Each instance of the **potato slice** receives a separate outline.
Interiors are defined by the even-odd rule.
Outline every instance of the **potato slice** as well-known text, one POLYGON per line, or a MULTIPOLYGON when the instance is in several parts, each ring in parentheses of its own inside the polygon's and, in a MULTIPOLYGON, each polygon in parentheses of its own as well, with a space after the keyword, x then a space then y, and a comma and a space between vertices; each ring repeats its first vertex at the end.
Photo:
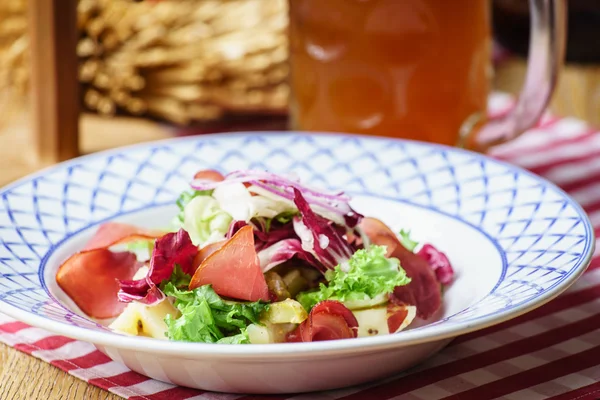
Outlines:
POLYGON ((285 342, 286 335, 297 327, 297 325, 292 323, 274 324, 265 321, 263 325, 252 324, 248 326, 247 330, 249 338, 251 344, 259 344, 280 343, 285 342))
POLYGON ((309 316, 300 303, 291 299, 286 299, 286 300, 270 304, 268 311, 264 312, 262 316, 262 319, 273 324, 280 324, 287 323, 300 324, 309 316))
POLYGON ((353 313, 358 322, 358 337, 366 337, 396 333, 406 328, 414 319, 416 315, 416 307, 412 306, 403 306, 401 311, 396 305, 394 314, 390 315, 387 305, 383 305, 368 309, 354 310, 353 313), (393 318, 399 315, 405 316, 401 322, 393 318), (393 332, 390 332, 390 325, 398 327, 393 332), (388 319, 394 319, 392 323, 389 323, 388 319))
POLYGON ((179 311, 172 305, 168 299, 166 299, 157 304, 150 306, 136 302, 129 303, 121 315, 114 320, 109 326, 109 328, 122 333, 138 336, 146 336, 159 339, 167 339, 165 334, 168 328, 164 320, 167 315, 171 315, 175 318, 179 316, 179 311))
POLYGON ((248 336, 251 344, 263 344, 274 343, 274 340, 271 334, 270 330, 266 325, 250 324, 247 329, 248 336))

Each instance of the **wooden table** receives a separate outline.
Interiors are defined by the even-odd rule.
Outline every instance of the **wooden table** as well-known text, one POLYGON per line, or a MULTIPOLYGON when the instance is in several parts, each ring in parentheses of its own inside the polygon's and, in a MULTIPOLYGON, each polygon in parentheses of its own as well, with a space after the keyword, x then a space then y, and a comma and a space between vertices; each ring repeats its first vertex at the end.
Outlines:
MULTIPOLYGON (((115 400, 119 397, 92 386, 69 375, 50 365, 4 345, 0 344, 0 400, 15 399, 106 399, 115 400)), ((154 122, 129 118, 104 119, 93 115, 84 115, 82 119, 80 145, 84 154, 125 145, 170 137, 171 133, 168 129, 154 122)), ((593 86, 600 81, 600 68, 578 67, 569 67, 563 76, 552 105, 553 111, 563 115, 573 115, 592 120, 600 126, 600 107, 592 101, 595 96, 593 86)), ((26 145, 24 131, 27 127, 27 117, 23 116, 0 133, 0 186, 32 172, 37 168, 26 162, 15 149, 26 145)), ((495 88, 513 93, 517 92, 523 80, 524 68, 522 61, 516 60, 505 64, 497 71, 495 88)))

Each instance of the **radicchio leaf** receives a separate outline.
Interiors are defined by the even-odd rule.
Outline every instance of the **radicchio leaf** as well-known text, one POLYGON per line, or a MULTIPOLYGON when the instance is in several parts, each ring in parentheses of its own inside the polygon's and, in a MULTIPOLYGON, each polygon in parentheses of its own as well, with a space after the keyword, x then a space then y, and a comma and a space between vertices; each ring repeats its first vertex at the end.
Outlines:
POLYGON ((276 221, 272 221, 270 228, 268 232, 255 230, 257 250, 260 250, 268 247, 280 241, 288 239, 298 239, 292 223, 282 224, 276 221))
MULTIPOLYGON (((363 216, 352 209, 348 203, 349 199, 343 192, 337 193, 328 193, 300 184, 297 179, 286 177, 263 171, 239 170, 226 175, 223 183, 243 183, 250 186, 250 190, 259 194, 274 196, 285 202, 291 203, 295 196, 294 191, 299 190, 303 195, 308 203, 315 207, 315 212, 325 215, 329 219, 334 219, 340 224, 346 225, 349 228, 353 228, 358 225, 363 216)), ((196 190, 211 190, 216 188, 221 185, 221 182, 211 182, 204 180, 195 179, 190 185, 196 190)))
POLYGON ((235 234, 238 231, 245 226, 248 225, 245 221, 239 220, 235 220, 231 222, 229 229, 226 235, 226 239, 231 239, 235 234))
POLYGON ((310 252, 324 265, 328 268, 332 269, 338 265, 342 265, 342 269, 347 260, 351 257, 354 251, 348 242, 330 221, 314 213, 300 191, 294 187, 294 201, 300 213, 302 218, 294 217, 294 228, 300 239, 302 244, 302 248, 310 252))
MULTIPOLYGON (((270 228, 267 232, 265 224, 256 223, 253 219, 250 224, 254 226, 255 246, 257 252, 258 252, 282 240, 297 238, 297 236, 291 223, 283 224, 276 221, 271 221, 270 228)), ((226 236, 228 240, 240 229, 249 224, 244 221, 233 221, 226 236)))
POLYGON ((435 273, 437 279, 441 284, 446 285, 452 282, 454 275, 454 271, 449 260, 446 255, 430 244, 424 244, 422 248, 416 254, 427 261, 435 273))
POLYGON ((310 253, 303 249, 300 240, 296 238, 279 241, 266 248, 257 253, 259 258, 263 272, 265 272, 278 265, 291 259, 295 256, 299 259, 312 266, 323 273, 326 273, 326 268, 310 253))
POLYGON ((121 281, 121 289, 118 294, 118 299, 122 302, 130 302, 135 301, 150 305, 155 304, 163 300, 165 296, 159 288, 149 278, 144 278, 138 281, 142 282, 138 285, 127 286, 127 282, 138 282, 136 281, 121 281))
POLYGON ((164 280, 169 279, 177 263, 184 273, 191 275, 194 273, 193 268, 193 260, 198 251, 197 247, 193 244, 188 233, 181 228, 177 233, 169 233, 156 240, 150 261, 149 271, 146 277, 138 280, 128 280, 120 281, 120 289, 118 295, 119 301, 126 302, 137 301, 146 304, 154 304, 164 298, 164 294, 156 287, 164 280))

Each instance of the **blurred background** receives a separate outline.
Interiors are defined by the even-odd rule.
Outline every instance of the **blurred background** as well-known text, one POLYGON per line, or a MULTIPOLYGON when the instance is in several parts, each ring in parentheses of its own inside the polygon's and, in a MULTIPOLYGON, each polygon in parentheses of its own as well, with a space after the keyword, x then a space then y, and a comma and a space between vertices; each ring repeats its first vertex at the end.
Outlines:
MULTIPOLYGON (((287 0, 79 0, 77 8, 77 48, 80 103, 82 111, 80 149, 85 153, 137 142, 173 136, 228 130, 285 129, 289 90, 287 82, 287 0)), ((551 107, 554 113, 581 118, 600 126, 600 40, 600 4, 597 0, 569 0, 569 34, 567 62, 551 107)), ((19 132, 28 129, 28 101, 30 82, 27 0, 13 0, 0 2, 0 108, 3 112, 0 122, 0 137, 12 137, 19 144, 19 132)), ((496 90, 517 94, 523 81, 529 32, 528 4, 523 0, 494 0, 495 64, 494 86, 496 90)), ((14 173, 2 178, 8 181, 22 174, 29 167, 12 156, 14 173)))
MULTIPOLYGON (((78 4, 78 38, 79 80, 81 87, 81 103, 85 111, 108 117, 126 115, 163 121, 181 126, 201 122, 205 123, 233 116, 284 115, 287 103, 287 0, 241 0, 229 1, 211 0, 185 1, 80 0, 78 4)), ((23 99, 28 93, 28 49, 26 0, 14 0, 0 4, 0 89, 4 106, 23 99)))
MULTIPOLYGON (((583 119, 597 127, 600 126, 600 39, 600 0, 567 0, 568 8, 568 29, 566 59, 566 64, 561 74, 559 84, 553 98, 551 108, 554 113, 563 116, 571 116, 583 119)), ((525 62, 529 41, 529 15, 528 0, 494 0, 493 17, 494 34, 496 42, 503 49, 496 60, 495 84, 496 88, 514 94, 518 93, 525 71, 525 62)))

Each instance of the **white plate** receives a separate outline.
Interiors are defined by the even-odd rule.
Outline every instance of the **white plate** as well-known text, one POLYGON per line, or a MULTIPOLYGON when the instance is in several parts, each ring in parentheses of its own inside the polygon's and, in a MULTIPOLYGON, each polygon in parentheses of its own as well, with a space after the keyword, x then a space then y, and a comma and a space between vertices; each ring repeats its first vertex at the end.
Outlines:
POLYGON ((101 351, 135 371, 163 381, 208 390, 247 393, 272 393, 314 391, 352 385, 391 375, 425 359, 448 343, 453 337, 504 321, 540 306, 568 288, 586 268, 593 252, 594 238, 590 223, 581 208, 557 187, 523 170, 470 152, 416 142, 340 134, 310 134, 298 132, 253 133, 223 134, 163 141, 104 152, 68 161, 19 181, 1 190, 0 221, 0 311, 33 325, 64 335, 94 343, 101 351), (170 220, 176 211, 173 201, 186 188, 194 172, 205 167, 226 171, 249 168, 296 173, 305 181, 331 189, 342 189, 353 196, 352 204, 360 213, 382 219, 394 229, 410 228, 417 240, 429 241, 446 253, 457 271, 456 280, 444 294, 444 307, 432 321, 394 335, 324 342, 260 345, 220 345, 172 342, 123 336, 110 331, 80 314, 54 281, 56 270, 62 261, 83 246, 101 222, 117 220, 148 227, 160 227, 170 220))

